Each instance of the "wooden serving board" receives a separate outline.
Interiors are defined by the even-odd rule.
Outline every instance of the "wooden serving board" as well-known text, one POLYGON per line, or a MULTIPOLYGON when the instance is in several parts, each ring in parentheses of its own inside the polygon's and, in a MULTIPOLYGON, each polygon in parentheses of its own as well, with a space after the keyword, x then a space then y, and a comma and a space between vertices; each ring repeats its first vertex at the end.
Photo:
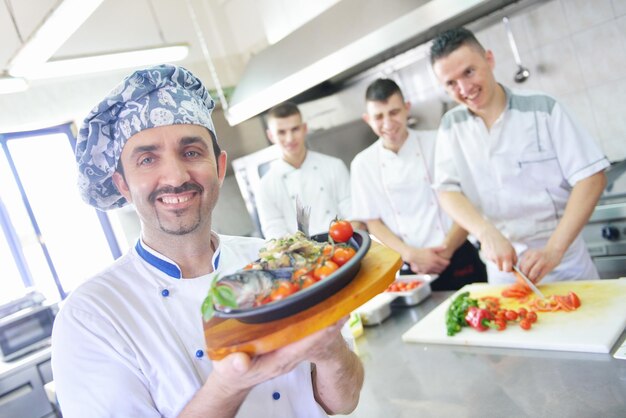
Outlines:
MULTIPOLYGON (((626 279, 610 280, 574 281, 551 283, 539 286, 546 297, 554 294, 565 295, 570 291, 576 292, 582 302, 580 308, 571 312, 539 312, 537 321, 530 330, 524 331, 517 325, 511 324, 503 331, 489 330, 482 333, 468 327, 452 337, 446 334, 445 316, 450 303, 460 292, 469 291, 471 297, 495 296, 500 297, 505 285, 474 284, 465 286, 431 312, 402 336, 403 341, 407 342, 534 349, 600 353, 609 353, 626 326, 626 279)), ((504 305, 505 297, 500 300, 504 307, 516 309, 519 305, 515 303, 504 305)))
POLYGON ((279 320, 257 324, 244 323, 234 319, 213 318, 204 324, 204 329, 207 352, 211 359, 218 360, 233 352, 244 352, 252 356, 269 352, 301 339, 336 322, 376 295, 382 292, 395 280, 395 276, 402 263, 400 255, 387 247, 372 241, 370 249, 361 261, 360 269, 356 276, 341 290, 318 304, 296 314, 279 320))

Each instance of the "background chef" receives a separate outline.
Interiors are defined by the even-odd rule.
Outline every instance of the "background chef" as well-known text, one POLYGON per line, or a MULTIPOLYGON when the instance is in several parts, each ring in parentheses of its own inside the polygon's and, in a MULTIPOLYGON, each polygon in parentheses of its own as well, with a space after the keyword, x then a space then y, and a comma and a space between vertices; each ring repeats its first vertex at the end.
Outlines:
POLYGON ((408 128, 410 103, 405 101, 399 86, 392 79, 378 79, 371 83, 366 90, 366 112, 362 117, 379 137, 376 142, 358 154, 351 163, 353 208, 353 218, 366 223, 369 231, 385 244, 399 253, 406 264, 406 273, 439 274, 439 278, 430 284, 434 290, 455 290, 471 282, 486 281, 485 268, 472 244, 466 240, 467 232, 454 224, 438 204, 437 197, 431 186, 434 166, 435 131, 418 131, 408 128))
POLYGON ((311 208, 309 224, 309 231, 311 235, 328 232, 330 222, 336 217, 348 219, 351 210, 350 187, 350 179, 348 169, 340 159, 309 150, 306 145, 307 125, 302 119, 301 111, 294 103, 285 102, 269 110, 267 117, 268 126, 266 133, 269 140, 278 146, 281 152, 281 158, 273 162, 268 172, 262 177, 259 188, 256 192, 258 213, 263 234, 266 239, 278 238, 297 231, 296 214, 296 198, 303 204, 311 208))
POLYGON ((513 281, 511 270, 515 264, 533 281, 548 281, 598 278, 598 274, 580 235, 606 185, 604 169, 610 164, 592 137, 579 127, 558 101, 544 93, 509 89, 496 82, 493 72, 495 61, 493 53, 482 46, 470 31, 461 28, 446 31, 433 40, 431 48, 431 61, 435 74, 450 96, 461 105, 447 112, 442 119, 437 140, 435 182, 442 205, 452 218, 478 238, 488 263, 489 282, 513 281))

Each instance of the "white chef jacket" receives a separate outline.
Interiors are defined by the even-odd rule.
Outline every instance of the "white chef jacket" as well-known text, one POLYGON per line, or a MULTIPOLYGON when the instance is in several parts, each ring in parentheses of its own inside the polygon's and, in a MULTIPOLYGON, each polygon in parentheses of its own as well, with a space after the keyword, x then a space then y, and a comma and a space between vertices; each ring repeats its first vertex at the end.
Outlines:
MULTIPOLYGON (((473 114, 464 106, 458 106, 445 114, 438 131, 435 174, 435 189, 442 191, 460 191, 512 242, 520 257, 527 248, 544 247, 560 220, 573 187, 578 181, 605 169, 610 164, 592 137, 578 126, 554 98, 539 92, 504 89, 508 100, 505 110, 489 131, 480 117, 473 114)), ((546 282, 567 279, 592 279, 599 277, 582 241, 579 237, 570 247, 559 266, 542 281, 546 282)), ((511 274, 501 274, 491 262, 487 263, 490 282, 513 281, 511 274)))
POLYGON ((274 161, 269 171, 262 177, 260 185, 255 194, 258 213, 263 234, 266 239, 278 238, 297 231, 296 212, 296 197, 298 196, 303 205, 311 207, 309 223, 309 231, 310 235, 328 232, 330 222, 336 217, 348 220, 350 213, 350 178, 348 170, 343 161, 334 157, 308 150, 302 166, 297 169, 282 159, 274 161))
MULTIPOLYGON (((63 415, 67 418, 100 417, 175 417, 204 383, 211 370, 211 361, 204 352, 205 344, 200 307, 214 276, 228 274, 256 258, 264 241, 254 238, 211 235, 217 248, 213 260, 216 272, 192 279, 181 279, 180 269, 171 261, 138 241, 137 245, 106 270, 84 283, 69 296, 55 320, 52 338, 52 367, 57 395, 63 415)), ((303 363, 291 372, 252 388, 236 417, 328 417, 313 398, 310 363, 303 363)))
POLYGON ((451 225, 451 220, 439 206, 436 193, 431 187, 433 176, 436 131, 419 131, 408 129, 409 136, 397 153, 384 148, 382 137, 355 156, 351 164, 352 219, 363 221, 379 219, 396 235, 406 243, 415 247, 429 247, 441 245, 451 225))

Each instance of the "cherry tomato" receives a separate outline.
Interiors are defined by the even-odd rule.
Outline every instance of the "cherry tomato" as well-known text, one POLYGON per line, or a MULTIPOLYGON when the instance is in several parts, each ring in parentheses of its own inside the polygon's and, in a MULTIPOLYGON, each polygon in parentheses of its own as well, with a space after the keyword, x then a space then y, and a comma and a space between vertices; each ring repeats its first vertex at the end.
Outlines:
POLYGON ((299 290, 298 286, 294 283, 288 280, 281 280, 276 288, 271 292, 270 297, 271 300, 274 301, 280 300, 298 291, 299 290))
POLYGON ((507 323, 505 319, 498 319, 498 317, 495 321, 496 326, 498 331, 502 331, 506 329, 507 325, 507 323))
POLYGON ((313 276, 319 280, 323 279, 327 277, 331 274, 338 269, 338 265, 334 262, 330 260, 325 260, 316 267, 313 272, 313 276))
POLYGON ((526 319, 530 321, 531 323, 535 323, 536 322, 538 318, 537 313, 533 311, 529 311, 527 314, 526 319))
POLYGON ((311 274, 311 270, 305 267, 303 267, 294 271, 294 272, 292 275, 292 279, 295 280, 301 279, 304 276, 309 275, 310 272, 311 274))
POLYGON ((341 243, 346 242, 351 238, 354 232, 352 226, 349 221, 345 220, 335 220, 331 222, 329 230, 329 234, 333 241, 341 243))
POLYGON ((338 266, 342 266, 344 264, 354 256, 356 252, 352 247, 337 247, 332 257, 332 261, 334 261, 338 266))
POLYGON ((505 312, 505 316, 507 320, 511 321, 515 321, 518 317, 518 313, 513 310, 508 310, 505 312))
POLYGON ((517 312, 520 318, 522 319, 526 318, 527 312, 528 312, 527 309, 522 307, 523 308, 519 308, 518 312, 517 312))
POLYGON ((309 274, 308 274, 301 277, 301 288, 303 289, 309 287, 318 282, 318 280, 311 275, 309 274))
POLYGON ((332 245, 328 244, 329 245, 325 245, 322 251, 322 255, 326 258, 328 258, 332 257, 334 252, 334 248, 332 245))
POLYGON ((531 328, 532 324, 527 318, 520 320, 520 327, 524 330, 528 330, 531 328))

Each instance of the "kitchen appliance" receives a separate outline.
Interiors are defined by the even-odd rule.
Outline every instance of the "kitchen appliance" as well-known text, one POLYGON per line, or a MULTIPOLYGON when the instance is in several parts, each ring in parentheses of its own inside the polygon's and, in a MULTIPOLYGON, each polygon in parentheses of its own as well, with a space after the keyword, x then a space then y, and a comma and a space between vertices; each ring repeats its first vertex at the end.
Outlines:
POLYGON ((626 174, 626 159, 612 164, 606 171, 607 181, 607 186, 587 224, 583 229, 582 235, 591 256, 602 279, 610 279, 622 277, 626 277, 626 174))
POLYGON ((439 0, 388 0, 382 8, 378 0, 343 0, 330 7, 280 40, 251 57, 233 92, 225 116, 232 126, 261 113, 283 101, 293 97, 295 102, 303 102, 322 97, 340 89, 351 77, 412 49, 425 46, 436 34, 448 29, 473 23, 482 18, 490 18, 505 8, 507 14, 529 7, 540 0, 469 0, 461 1, 439 0))
POLYGON ((468 327, 452 337, 447 335, 445 316, 452 300, 462 292, 469 291, 472 298, 491 296, 500 297, 505 285, 474 284, 465 286, 441 304, 406 332, 401 338, 406 342, 446 344, 454 345, 517 348, 599 353, 609 353, 626 326, 626 279, 608 280, 575 281, 548 283, 542 286, 543 293, 547 296, 556 294, 567 295, 569 291, 575 292, 581 300, 581 306, 575 311, 538 313, 539 319, 528 332, 517 326, 510 325, 503 331, 490 330, 483 332, 478 332, 468 327))
POLYGON ((13 360, 31 352, 49 345, 54 320, 59 306, 55 303, 44 303, 42 295, 34 292, 19 299, 0 306, 0 359, 5 362, 13 360))

